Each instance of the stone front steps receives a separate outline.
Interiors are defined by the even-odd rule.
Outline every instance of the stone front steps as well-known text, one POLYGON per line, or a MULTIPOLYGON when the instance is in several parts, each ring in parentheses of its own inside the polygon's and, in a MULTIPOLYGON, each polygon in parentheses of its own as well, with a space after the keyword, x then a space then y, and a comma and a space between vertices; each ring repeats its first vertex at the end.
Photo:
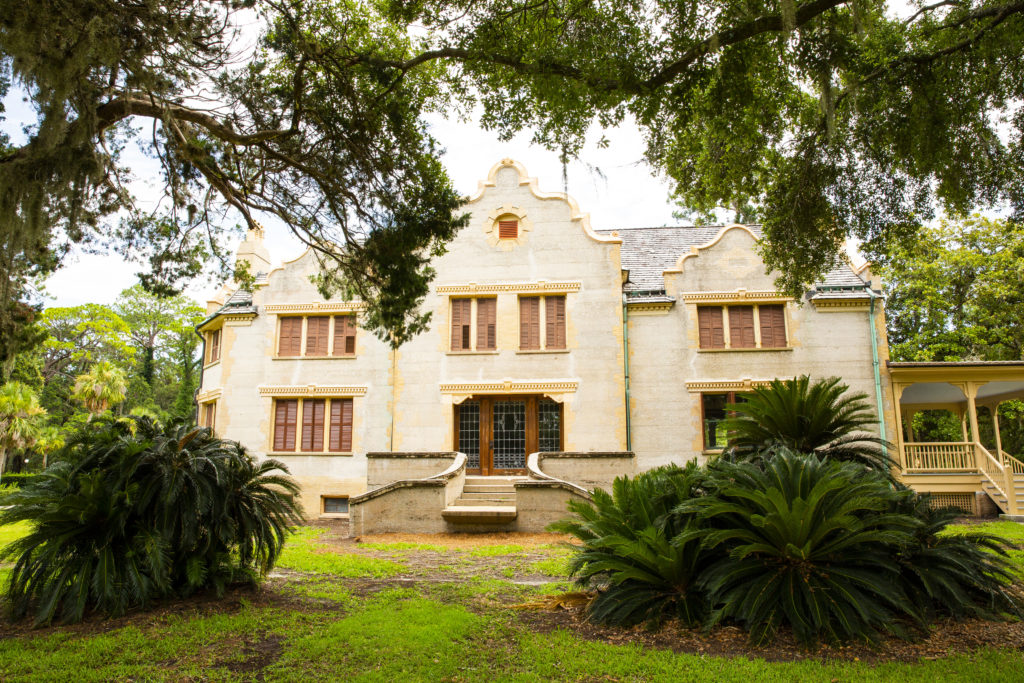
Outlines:
POLYGON ((517 514, 514 482, 516 478, 507 477, 467 476, 462 493, 455 503, 442 510, 442 517, 447 521, 454 524, 492 525, 498 526, 515 521, 517 514))

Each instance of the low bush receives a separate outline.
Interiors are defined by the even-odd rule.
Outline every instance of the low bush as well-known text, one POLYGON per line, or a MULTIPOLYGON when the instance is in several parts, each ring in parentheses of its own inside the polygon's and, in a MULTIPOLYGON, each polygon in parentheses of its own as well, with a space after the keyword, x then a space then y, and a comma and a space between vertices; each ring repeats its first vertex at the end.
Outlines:
POLYGON ((583 585, 597 586, 602 589, 589 607, 590 617, 598 621, 626 625, 642 622, 657 622, 672 616, 691 626, 703 623, 709 614, 705 594, 695 589, 695 583, 712 557, 695 533, 697 524, 693 516, 676 515, 673 510, 682 502, 692 497, 701 485, 705 473, 693 463, 684 468, 666 467, 645 472, 631 479, 616 478, 611 495, 599 489, 594 492, 593 504, 582 501, 570 501, 569 507, 574 517, 552 525, 552 530, 570 534, 583 541, 583 546, 569 559, 569 572, 583 585))
POLYGON ((929 621, 939 616, 997 618, 1009 614, 1021 615, 1021 603, 1006 556, 1006 543, 993 536, 942 536, 938 534, 955 513, 931 510, 925 497, 893 484, 887 477, 856 462, 840 462, 781 449, 757 462, 714 461, 706 467, 667 468, 616 480, 611 495, 597 490, 593 503, 571 503, 572 518, 553 527, 582 541, 569 566, 578 583, 599 590, 587 613, 591 619, 617 626, 678 616, 685 625, 732 623, 747 629, 754 644, 764 644, 786 625, 806 647, 822 642, 873 641, 887 634, 910 638, 926 631, 929 621))
POLYGON ((39 475, 38 473, 5 473, 0 478, 0 485, 9 485, 15 487, 20 487, 34 481, 39 475))
POLYGON ((26 520, 32 524, 31 532, 4 548, 0 557, 15 561, 6 588, 8 607, 15 618, 32 613, 37 623, 80 620, 89 607, 114 615, 161 597, 182 596, 207 588, 221 593, 230 582, 255 580, 273 566, 282 549, 289 527, 302 520, 296 501, 298 488, 283 465, 271 459, 258 463, 238 444, 215 437, 209 429, 177 424, 164 427, 146 417, 99 421, 69 439, 55 463, 30 483, 5 498, 10 508, 0 512, 0 525, 26 520))

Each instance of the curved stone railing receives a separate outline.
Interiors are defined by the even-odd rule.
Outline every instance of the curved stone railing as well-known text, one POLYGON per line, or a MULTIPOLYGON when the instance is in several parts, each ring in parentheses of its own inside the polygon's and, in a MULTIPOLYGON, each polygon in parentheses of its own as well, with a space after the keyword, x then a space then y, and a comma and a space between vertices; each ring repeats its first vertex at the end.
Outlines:
POLYGON ((555 479, 572 483, 577 486, 591 491, 598 487, 610 491, 614 479, 619 476, 632 476, 636 471, 636 460, 634 452, 548 452, 532 454, 531 458, 537 455, 533 469, 528 463, 528 469, 531 473, 531 477, 555 479), (533 474, 534 469, 538 474, 533 474))
POLYGON ((459 452, 393 454, 381 453, 368 454, 368 459, 372 454, 376 459, 387 460, 389 455, 394 458, 451 459, 450 464, 441 472, 427 477, 403 479, 390 482, 349 499, 350 525, 350 535, 355 536, 372 533, 406 532, 411 533, 438 533, 446 531, 445 523, 441 516, 443 509, 454 502, 462 492, 465 480, 466 454, 459 452))

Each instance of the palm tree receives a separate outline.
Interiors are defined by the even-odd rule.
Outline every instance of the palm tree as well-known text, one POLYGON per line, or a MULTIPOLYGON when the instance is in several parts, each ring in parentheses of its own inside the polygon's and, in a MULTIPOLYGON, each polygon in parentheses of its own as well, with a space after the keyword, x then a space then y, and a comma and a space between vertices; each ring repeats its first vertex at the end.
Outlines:
POLYGON ((849 393, 849 387, 836 378, 823 379, 812 382, 807 375, 789 380, 774 379, 767 387, 756 387, 745 401, 727 406, 734 415, 723 423, 729 433, 730 443, 724 454, 727 458, 735 460, 759 459, 782 448, 797 452, 812 453, 820 458, 856 462, 868 467, 886 472, 895 464, 888 454, 890 444, 865 430, 877 423, 878 419, 863 393, 849 393))
POLYGON ((6 461, 7 452, 12 449, 21 449, 33 446, 40 434, 40 418, 47 412, 39 404, 38 398, 31 388, 21 382, 9 382, 0 387, 0 474, 2 474, 6 461))
POLYGON ((127 380, 124 372, 109 362, 100 362, 95 364, 89 372, 78 376, 73 389, 72 397, 82 402, 86 409, 90 414, 90 418, 102 413, 125 399, 127 388, 127 380))

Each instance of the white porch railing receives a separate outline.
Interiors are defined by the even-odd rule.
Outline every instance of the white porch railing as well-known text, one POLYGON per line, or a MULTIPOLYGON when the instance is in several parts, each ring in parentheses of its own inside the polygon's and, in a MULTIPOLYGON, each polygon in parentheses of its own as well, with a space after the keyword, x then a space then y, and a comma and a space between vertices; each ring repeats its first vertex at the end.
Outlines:
POLYGON ((904 443, 904 471, 908 473, 926 473, 939 472, 946 473, 969 472, 976 472, 978 468, 975 455, 974 442, 930 442, 926 443, 904 443))

